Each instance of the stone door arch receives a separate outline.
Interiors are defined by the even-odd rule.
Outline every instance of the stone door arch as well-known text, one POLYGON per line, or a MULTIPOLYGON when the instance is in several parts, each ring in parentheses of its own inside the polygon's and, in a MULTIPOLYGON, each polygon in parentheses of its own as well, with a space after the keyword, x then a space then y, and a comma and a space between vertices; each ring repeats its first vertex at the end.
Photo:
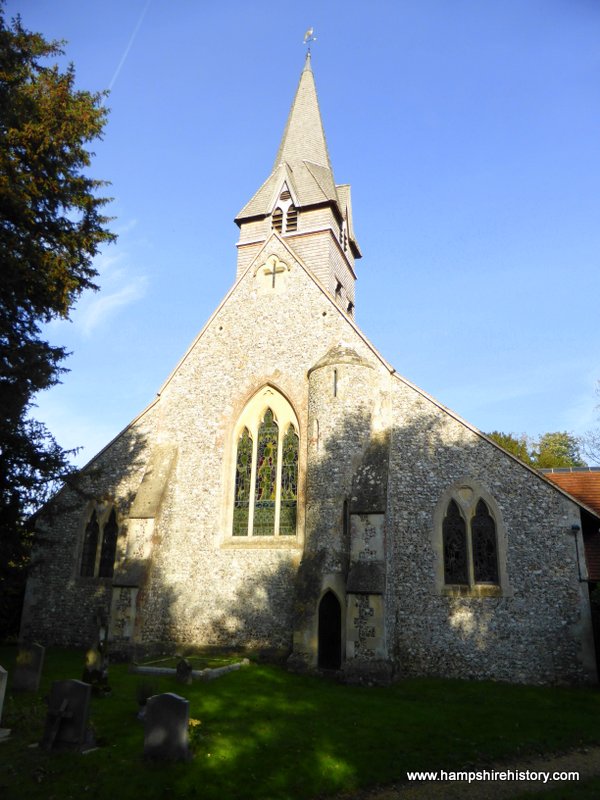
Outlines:
POLYGON ((342 623, 341 605, 335 594, 330 590, 323 595, 319 605, 318 618, 318 667, 326 669, 339 669, 341 665, 342 623))

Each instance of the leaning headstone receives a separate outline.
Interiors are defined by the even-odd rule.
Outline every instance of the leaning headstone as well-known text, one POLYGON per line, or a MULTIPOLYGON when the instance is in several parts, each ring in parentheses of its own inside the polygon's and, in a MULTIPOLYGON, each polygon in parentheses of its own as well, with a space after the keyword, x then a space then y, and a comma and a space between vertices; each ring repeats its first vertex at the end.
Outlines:
POLYGON ((35 643, 31 644, 23 644, 20 646, 16 661, 15 669, 12 681, 12 689, 16 691, 29 691, 36 692, 38 691, 44 660, 45 648, 38 644, 35 643))
POLYGON ((146 708, 145 724, 144 757, 160 760, 187 760, 189 756, 188 728, 189 722, 189 701, 173 693, 166 693, 149 698, 146 708))
POLYGON ((176 678, 178 682, 184 684, 188 685, 192 684, 192 674, 193 670, 192 666, 188 660, 183 658, 177 663, 176 670, 176 678))
POLYGON ((48 709, 43 737, 41 744, 47 750, 79 750, 94 744, 93 736, 88 726, 91 686, 87 683, 76 680, 53 681, 48 701, 48 709))

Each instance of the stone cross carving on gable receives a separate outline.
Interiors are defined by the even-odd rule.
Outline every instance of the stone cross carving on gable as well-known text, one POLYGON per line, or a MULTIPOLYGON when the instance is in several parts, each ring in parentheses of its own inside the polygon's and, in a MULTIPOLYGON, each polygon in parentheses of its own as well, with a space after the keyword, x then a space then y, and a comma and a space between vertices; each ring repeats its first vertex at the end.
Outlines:
POLYGON ((286 265, 278 259, 276 255, 271 255, 267 260, 264 266, 264 274, 272 276, 271 288, 275 288, 276 280, 276 274, 283 273, 286 271, 286 265))

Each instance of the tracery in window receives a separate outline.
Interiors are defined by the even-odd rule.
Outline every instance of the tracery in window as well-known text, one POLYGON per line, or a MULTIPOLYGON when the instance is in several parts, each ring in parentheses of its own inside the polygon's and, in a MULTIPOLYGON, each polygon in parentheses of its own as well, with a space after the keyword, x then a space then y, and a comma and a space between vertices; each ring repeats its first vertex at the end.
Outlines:
POLYGON ((236 537, 295 536, 297 529, 299 437, 297 419, 287 399, 268 385, 262 389, 247 403, 236 426, 234 440, 236 442, 233 507, 231 535, 236 537))
POLYGON ((442 525, 444 569, 444 582, 448 585, 469 586, 481 584, 499 584, 497 531, 495 522, 486 504, 482 499, 478 500, 473 511, 473 503, 469 502, 471 513, 467 520, 455 500, 451 498, 442 525))
POLYGON ((298 464, 299 438, 294 429, 291 423, 283 440, 282 470, 281 482, 280 535, 295 535, 296 529, 298 486, 298 464))
POLYGON ((471 522, 471 528, 473 559, 473 570, 475 583, 498 583, 498 566, 496 528, 495 523, 484 501, 480 499, 477 505, 475 515, 471 522))
POLYGON ((278 427, 273 418, 273 413, 271 409, 267 409, 258 431, 257 458, 254 516, 254 535, 274 535, 278 445, 278 427))
POLYGON ((455 501, 451 499, 443 524, 444 570, 445 583, 450 584, 468 584, 468 564, 467 543, 466 524, 455 501))
POLYGON ((83 577, 113 577, 118 534, 119 530, 116 511, 114 507, 109 505, 99 505, 94 507, 85 528, 79 573, 83 577))
POLYGON ((233 526, 232 535, 241 536, 248 534, 249 509, 251 482, 252 458, 253 442, 248 430, 245 426, 238 440, 237 451, 235 486, 235 493, 233 517, 233 526))

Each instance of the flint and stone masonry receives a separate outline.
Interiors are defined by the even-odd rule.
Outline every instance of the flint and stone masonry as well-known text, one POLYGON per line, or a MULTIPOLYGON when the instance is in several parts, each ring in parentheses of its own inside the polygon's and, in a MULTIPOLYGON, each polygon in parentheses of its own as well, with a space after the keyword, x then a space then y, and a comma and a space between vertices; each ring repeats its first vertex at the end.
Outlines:
POLYGON ((385 681, 406 676, 437 675, 537 683, 585 683, 597 679, 581 532, 581 510, 576 501, 396 373, 354 323, 356 261, 361 255, 354 232, 349 186, 335 184, 323 131, 309 56, 304 68, 272 173, 235 219, 241 231, 235 284, 147 408, 82 470, 77 481, 59 493, 40 516, 41 541, 27 588, 20 636, 46 644, 85 646, 93 632, 98 609, 108 615, 111 649, 131 653, 178 645, 245 648, 285 654, 292 668, 336 670, 349 680, 385 681))

